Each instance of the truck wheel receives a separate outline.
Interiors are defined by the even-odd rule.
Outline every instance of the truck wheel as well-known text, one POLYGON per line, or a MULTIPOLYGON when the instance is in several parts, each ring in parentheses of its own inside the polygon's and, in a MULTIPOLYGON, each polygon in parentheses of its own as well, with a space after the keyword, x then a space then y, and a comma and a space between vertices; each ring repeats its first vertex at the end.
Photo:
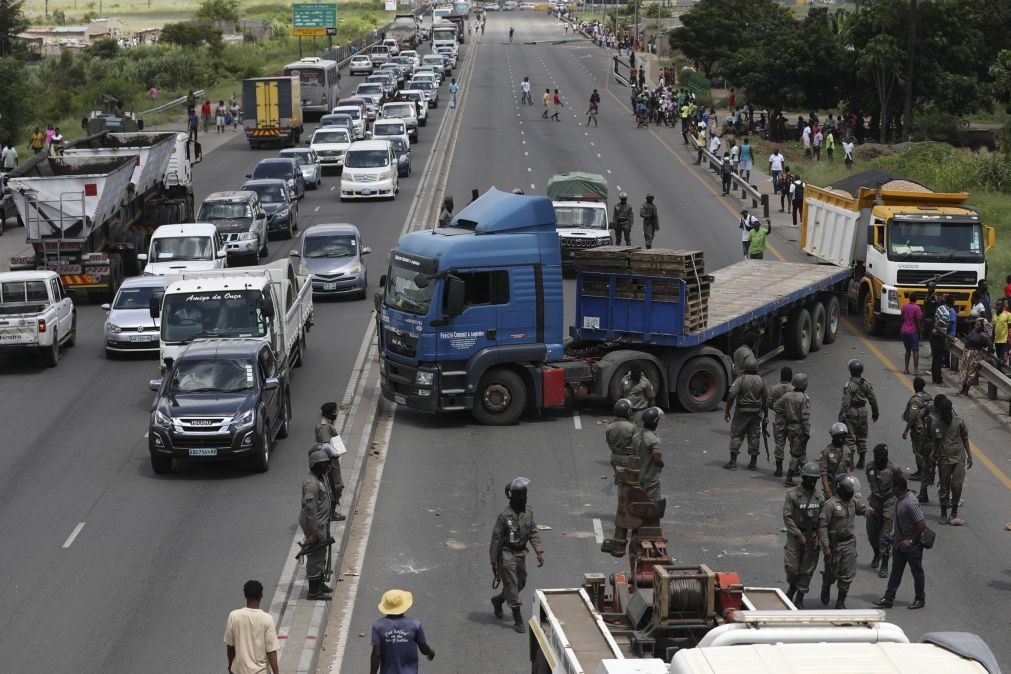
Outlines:
POLYGON ((725 396, 727 388, 726 372, 715 359, 710 357, 698 357, 689 361, 681 370, 678 376, 676 392, 679 404, 688 412, 703 412, 710 411, 716 408, 725 396))
POLYGON ((283 439, 289 437, 289 429, 291 417, 291 406, 290 391, 286 393, 282 411, 282 422, 278 432, 277 437, 283 439))
POLYGON ((526 387, 519 375, 505 368, 498 368, 490 371, 483 376, 471 411, 474 418, 480 423, 486 425, 510 425, 517 421, 526 407, 527 393, 526 387))
POLYGON ((812 331, 812 322, 810 313, 804 308, 798 307, 790 312, 786 329, 784 344, 786 356, 793 359, 805 359, 810 350, 812 331))
POLYGON ((814 352, 819 350, 824 342, 824 336, 826 332, 826 312, 825 307, 821 302, 816 300, 809 305, 808 310, 811 316, 812 328, 810 351, 814 352))
POLYGON ((304 363, 304 353, 306 346, 306 339, 303 333, 303 335, 299 341, 293 365, 296 367, 302 367, 304 363))
POLYGON ((633 364, 638 364, 644 374, 653 386, 655 392, 659 392, 661 383, 660 374, 653 362, 638 360, 625 362, 617 368, 612 376, 608 386, 608 390, 609 400, 612 405, 623 397, 622 382, 625 376, 632 368, 633 364))
POLYGON ((249 466, 254 472, 263 473, 269 469, 270 455, 270 438, 267 429, 269 423, 269 419, 264 419, 263 428, 258 436, 254 441, 254 454, 249 457, 249 466))
POLYGON ((826 315, 825 330, 823 344, 832 344, 836 339, 839 325, 840 305, 838 298, 833 294, 825 303, 825 311, 826 315))
POLYGON ((53 342, 51 346, 42 350, 43 362, 48 367, 56 367, 60 358, 60 347, 58 333, 54 331, 53 336, 53 342))
POLYGON ((153 454, 150 456, 152 469, 155 474, 168 474, 171 472, 172 462, 172 456, 162 456, 153 454))
POLYGON ((883 334, 885 330, 885 322, 879 317, 875 315, 876 305, 876 300, 872 294, 868 291, 864 291, 861 295, 861 300, 860 305, 864 328, 869 335, 875 336, 879 336, 883 334))

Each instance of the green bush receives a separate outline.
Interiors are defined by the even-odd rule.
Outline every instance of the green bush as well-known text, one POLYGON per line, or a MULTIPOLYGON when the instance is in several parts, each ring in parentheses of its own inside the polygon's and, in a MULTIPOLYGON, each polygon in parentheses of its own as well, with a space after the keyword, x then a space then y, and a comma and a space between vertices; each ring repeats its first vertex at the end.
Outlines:
POLYGON ((159 43, 192 48, 206 44, 219 49, 222 45, 222 31, 213 27, 208 23, 191 21, 167 24, 163 28, 159 39, 159 43))
POLYGON ((914 118, 911 131, 911 140, 920 141, 927 139, 934 141, 946 143, 957 146, 965 145, 965 136, 963 124, 959 118, 953 115, 933 110, 918 114, 914 118))
POLYGON ((678 81, 680 86, 687 88, 698 95, 705 92, 708 95, 712 87, 712 82, 702 74, 692 68, 683 68, 679 73, 678 81))

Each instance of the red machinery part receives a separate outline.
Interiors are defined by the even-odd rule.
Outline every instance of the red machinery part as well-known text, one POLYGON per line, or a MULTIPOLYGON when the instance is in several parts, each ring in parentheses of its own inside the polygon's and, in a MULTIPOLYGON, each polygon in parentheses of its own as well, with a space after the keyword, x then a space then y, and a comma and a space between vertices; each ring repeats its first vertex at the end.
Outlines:
POLYGON ((741 592, 742 584, 739 574, 735 572, 714 572, 715 592, 715 606, 717 615, 726 616, 730 611, 741 610, 743 593, 741 592))
POLYGON ((543 408, 551 408, 564 407, 566 403, 566 396, 565 371, 559 368, 545 367, 542 370, 543 392, 543 408))

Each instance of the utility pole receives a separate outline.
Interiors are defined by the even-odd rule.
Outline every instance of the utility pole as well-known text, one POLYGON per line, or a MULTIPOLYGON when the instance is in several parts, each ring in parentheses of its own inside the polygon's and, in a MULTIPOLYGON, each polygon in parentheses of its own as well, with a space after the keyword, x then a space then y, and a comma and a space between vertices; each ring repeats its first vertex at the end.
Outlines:
POLYGON ((907 49, 907 59, 905 73, 905 92, 902 122, 903 139, 908 140, 911 132, 913 91, 913 81, 915 73, 915 51, 918 26, 918 0, 910 0, 909 15, 908 14, 909 26, 907 49))

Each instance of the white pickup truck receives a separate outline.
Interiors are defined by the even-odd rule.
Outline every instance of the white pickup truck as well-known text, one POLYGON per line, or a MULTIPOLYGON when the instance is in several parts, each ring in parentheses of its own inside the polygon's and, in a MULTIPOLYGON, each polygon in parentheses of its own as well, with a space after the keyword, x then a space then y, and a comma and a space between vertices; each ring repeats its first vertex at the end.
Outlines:
POLYGON ((311 285, 308 272, 299 260, 288 258, 260 266, 206 271, 186 271, 166 276, 165 292, 160 305, 151 305, 151 318, 160 318, 160 359, 163 370, 167 359, 174 359, 186 344, 200 338, 253 338, 269 342, 277 354, 285 353, 291 366, 301 366, 306 343, 306 334, 312 324, 313 306, 311 285))
POLYGON ((77 318, 74 304, 64 288, 58 274, 51 271, 20 271, 0 273, 0 351, 39 350, 47 367, 57 366, 62 346, 74 346, 76 338, 77 318))

